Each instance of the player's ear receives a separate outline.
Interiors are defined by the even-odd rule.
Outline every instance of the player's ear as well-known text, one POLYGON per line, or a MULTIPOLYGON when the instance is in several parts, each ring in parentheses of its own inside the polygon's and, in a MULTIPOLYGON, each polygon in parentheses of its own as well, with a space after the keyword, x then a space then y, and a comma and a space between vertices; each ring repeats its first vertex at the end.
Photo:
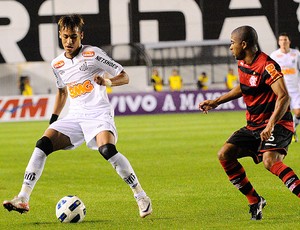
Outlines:
POLYGON ((246 41, 242 41, 242 43, 241 43, 244 50, 247 46, 248 48, 248 45, 246 41))
POLYGON ((61 40, 61 32, 59 30, 59 37, 61 40))
POLYGON ((82 30, 81 35, 81 37, 79 38, 83 39, 84 37, 84 32, 82 30))

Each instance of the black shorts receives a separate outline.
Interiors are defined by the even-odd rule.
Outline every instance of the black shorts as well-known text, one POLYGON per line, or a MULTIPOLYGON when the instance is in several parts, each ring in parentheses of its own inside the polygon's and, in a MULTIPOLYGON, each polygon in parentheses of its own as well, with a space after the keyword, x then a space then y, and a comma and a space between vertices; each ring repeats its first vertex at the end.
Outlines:
MULTIPOLYGON (((286 155, 287 153, 288 147, 292 140, 293 132, 287 129, 280 125, 275 125, 274 129, 270 138, 266 141, 261 142, 260 135, 261 132, 264 128, 258 130, 252 131, 244 127, 233 133, 226 143, 230 143, 242 149, 244 149, 248 152, 254 153, 257 157, 261 158, 263 152, 270 150, 277 151, 282 154, 286 155)), ((254 159, 255 163, 260 163, 256 161, 261 161, 261 159, 254 159)))

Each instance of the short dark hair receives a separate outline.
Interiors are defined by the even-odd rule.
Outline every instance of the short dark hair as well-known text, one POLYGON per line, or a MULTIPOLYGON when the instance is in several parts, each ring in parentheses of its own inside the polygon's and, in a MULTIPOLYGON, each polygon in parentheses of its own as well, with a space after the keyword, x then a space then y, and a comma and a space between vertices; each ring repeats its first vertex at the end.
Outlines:
POLYGON ((62 16, 59 20, 58 22, 59 30, 67 28, 73 30, 77 27, 81 33, 83 31, 84 21, 82 16, 78 14, 72 14, 70 15, 62 16))
POLYGON ((278 38, 278 40, 280 36, 283 36, 288 37, 289 40, 291 40, 289 34, 285 32, 283 32, 279 34, 278 38))
POLYGON ((245 25, 246 26, 242 26, 235 29, 232 33, 238 33, 240 37, 241 41, 243 41, 247 42, 248 46, 251 47, 255 47, 255 45, 258 49, 258 36, 256 31, 253 27, 245 25))

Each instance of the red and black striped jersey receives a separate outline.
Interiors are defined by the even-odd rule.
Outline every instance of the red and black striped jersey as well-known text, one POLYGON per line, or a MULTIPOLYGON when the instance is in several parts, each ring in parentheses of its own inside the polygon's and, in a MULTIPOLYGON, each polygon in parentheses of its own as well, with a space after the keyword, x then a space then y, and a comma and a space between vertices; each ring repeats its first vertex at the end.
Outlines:
MULTIPOLYGON (((247 108, 246 115, 247 124, 247 128, 251 130, 255 130, 260 128, 265 127, 274 110, 277 97, 270 86, 275 82, 284 75, 281 72, 280 66, 266 54, 262 52, 257 52, 256 56, 253 61, 252 64, 248 65, 242 60, 238 62, 238 68, 241 91, 242 91, 243 98, 247 108)), ((293 122, 292 115, 289 107, 282 119, 277 123, 282 125, 293 132, 293 122)))

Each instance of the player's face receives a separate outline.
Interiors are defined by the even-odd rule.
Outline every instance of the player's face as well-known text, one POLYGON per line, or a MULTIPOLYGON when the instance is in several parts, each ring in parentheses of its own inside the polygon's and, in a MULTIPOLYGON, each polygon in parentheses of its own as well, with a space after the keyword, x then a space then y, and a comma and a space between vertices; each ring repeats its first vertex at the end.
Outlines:
POLYGON ((244 41, 243 43, 237 34, 238 33, 232 33, 231 38, 230 51, 231 49, 232 54, 235 58, 237 60, 243 60, 245 57, 245 52, 243 47, 244 45, 244 41))
POLYGON ((78 28, 77 27, 73 30, 69 28, 63 28, 59 31, 59 35, 61 39, 63 47, 65 51, 65 54, 67 58, 72 58, 77 55, 78 52, 81 46, 81 40, 83 37, 83 32, 80 32, 78 28))
POLYGON ((278 43, 280 47, 280 48, 284 49, 288 49, 290 47, 290 43, 291 43, 288 37, 286 36, 279 36, 278 43))

